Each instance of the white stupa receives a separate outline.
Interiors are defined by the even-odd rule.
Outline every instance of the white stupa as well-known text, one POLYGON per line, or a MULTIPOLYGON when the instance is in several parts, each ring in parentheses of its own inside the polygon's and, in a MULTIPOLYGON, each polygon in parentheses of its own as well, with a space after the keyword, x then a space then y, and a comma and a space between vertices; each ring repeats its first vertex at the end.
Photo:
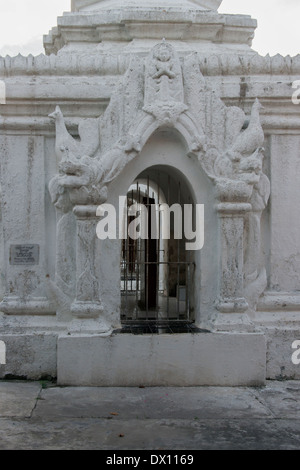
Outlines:
POLYGON ((217 13, 222 0, 72 0, 71 10, 58 19, 58 25, 44 39, 44 45, 47 54, 79 50, 83 47, 91 53, 96 46, 98 53, 102 51, 109 52, 113 55, 126 52, 132 53, 148 51, 159 41, 164 38, 175 46, 178 51, 193 50, 197 52, 224 53, 232 51, 246 53, 252 52, 251 47, 257 22, 247 15, 226 15, 217 13))
POLYGON ((110 9, 114 8, 143 7, 157 7, 161 8, 170 7, 179 7, 183 8, 190 7, 196 8, 202 10, 217 10, 222 2, 222 0, 149 0, 72 0, 72 11, 94 11, 108 8, 110 9))

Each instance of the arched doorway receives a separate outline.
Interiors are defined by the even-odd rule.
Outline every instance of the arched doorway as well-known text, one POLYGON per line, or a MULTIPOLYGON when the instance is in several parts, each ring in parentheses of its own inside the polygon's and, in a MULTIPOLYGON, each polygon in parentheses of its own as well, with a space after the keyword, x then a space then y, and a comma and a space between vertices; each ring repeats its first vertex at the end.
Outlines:
POLYGON ((149 327, 166 326, 192 325, 194 321, 194 277, 195 265, 194 252, 186 249, 186 229, 185 225, 187 219, 183 212, 190 210, 190 230, 194 230, 195 220, 194 212, 195 206, 187 184, 176 169, 158 164, 141 172, 128 189, 127 198, 127 209, 124 221, 124 226, 127 236, 122 243, 121 258, 121 320, 123 325, 137 324, 149 327))

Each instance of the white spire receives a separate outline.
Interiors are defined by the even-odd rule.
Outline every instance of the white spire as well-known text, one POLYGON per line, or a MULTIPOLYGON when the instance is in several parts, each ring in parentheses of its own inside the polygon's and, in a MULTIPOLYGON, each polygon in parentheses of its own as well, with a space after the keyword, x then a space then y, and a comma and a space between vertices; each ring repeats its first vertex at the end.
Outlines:
POLYGON ((67 12, 58 20, 58 24, 44 39, 44 45, 47 54, 56 53, 63 49, 67 53, 79 49, 90 49, 96 45, 99 50, 108 51, 120 54, 127 42, 126 51, 129 53, 145 51, 152 48, 155 41, 160 42, 164 36, 168 42, 175 41, 184 49, 202 51, 208 48, 210 53, 221 50, 234 51, 241 50, 251 52, 251 46, 257 22, 247 15, 221 15, 217 10, 223 0, 72 0, 72 12, 67 12))
POLYGON ((163 7, 168 6, 170 7, 179 6, 184 8, 186 6, 192 7, 193 5, 197 8, 205 10, 217 10, 221 4, 222 0, 72 0, 72 11, 83 11, 96 10, 104 8, 125 7, 129 6, 142 7, 163 7))

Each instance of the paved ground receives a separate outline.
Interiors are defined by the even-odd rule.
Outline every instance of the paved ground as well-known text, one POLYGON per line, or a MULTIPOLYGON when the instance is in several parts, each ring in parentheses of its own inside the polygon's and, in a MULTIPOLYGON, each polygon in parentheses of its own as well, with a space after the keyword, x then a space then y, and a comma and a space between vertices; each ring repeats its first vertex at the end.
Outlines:
POLYGON ((265 388, 226 388, 208 387, 186 388, 76 388, 70 387, 60 388, 52 384, 35 382, 0 382, 0 450, 46 449, 91 450, 147 450, 260 449, 282 449, 289 450, 300 449, 300 381, 269 382, 265 388))

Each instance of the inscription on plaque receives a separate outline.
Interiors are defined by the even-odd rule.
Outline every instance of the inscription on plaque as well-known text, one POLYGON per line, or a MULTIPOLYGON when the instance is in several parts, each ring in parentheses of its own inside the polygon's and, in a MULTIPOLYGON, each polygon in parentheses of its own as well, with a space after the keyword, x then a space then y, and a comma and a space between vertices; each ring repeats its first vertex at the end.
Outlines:
POLYGON ((11 245, 10 250, 10 264, 18 266, 31 266, 39 264, 39 245, 33 244, 27 244, 25 245, 11 245))

